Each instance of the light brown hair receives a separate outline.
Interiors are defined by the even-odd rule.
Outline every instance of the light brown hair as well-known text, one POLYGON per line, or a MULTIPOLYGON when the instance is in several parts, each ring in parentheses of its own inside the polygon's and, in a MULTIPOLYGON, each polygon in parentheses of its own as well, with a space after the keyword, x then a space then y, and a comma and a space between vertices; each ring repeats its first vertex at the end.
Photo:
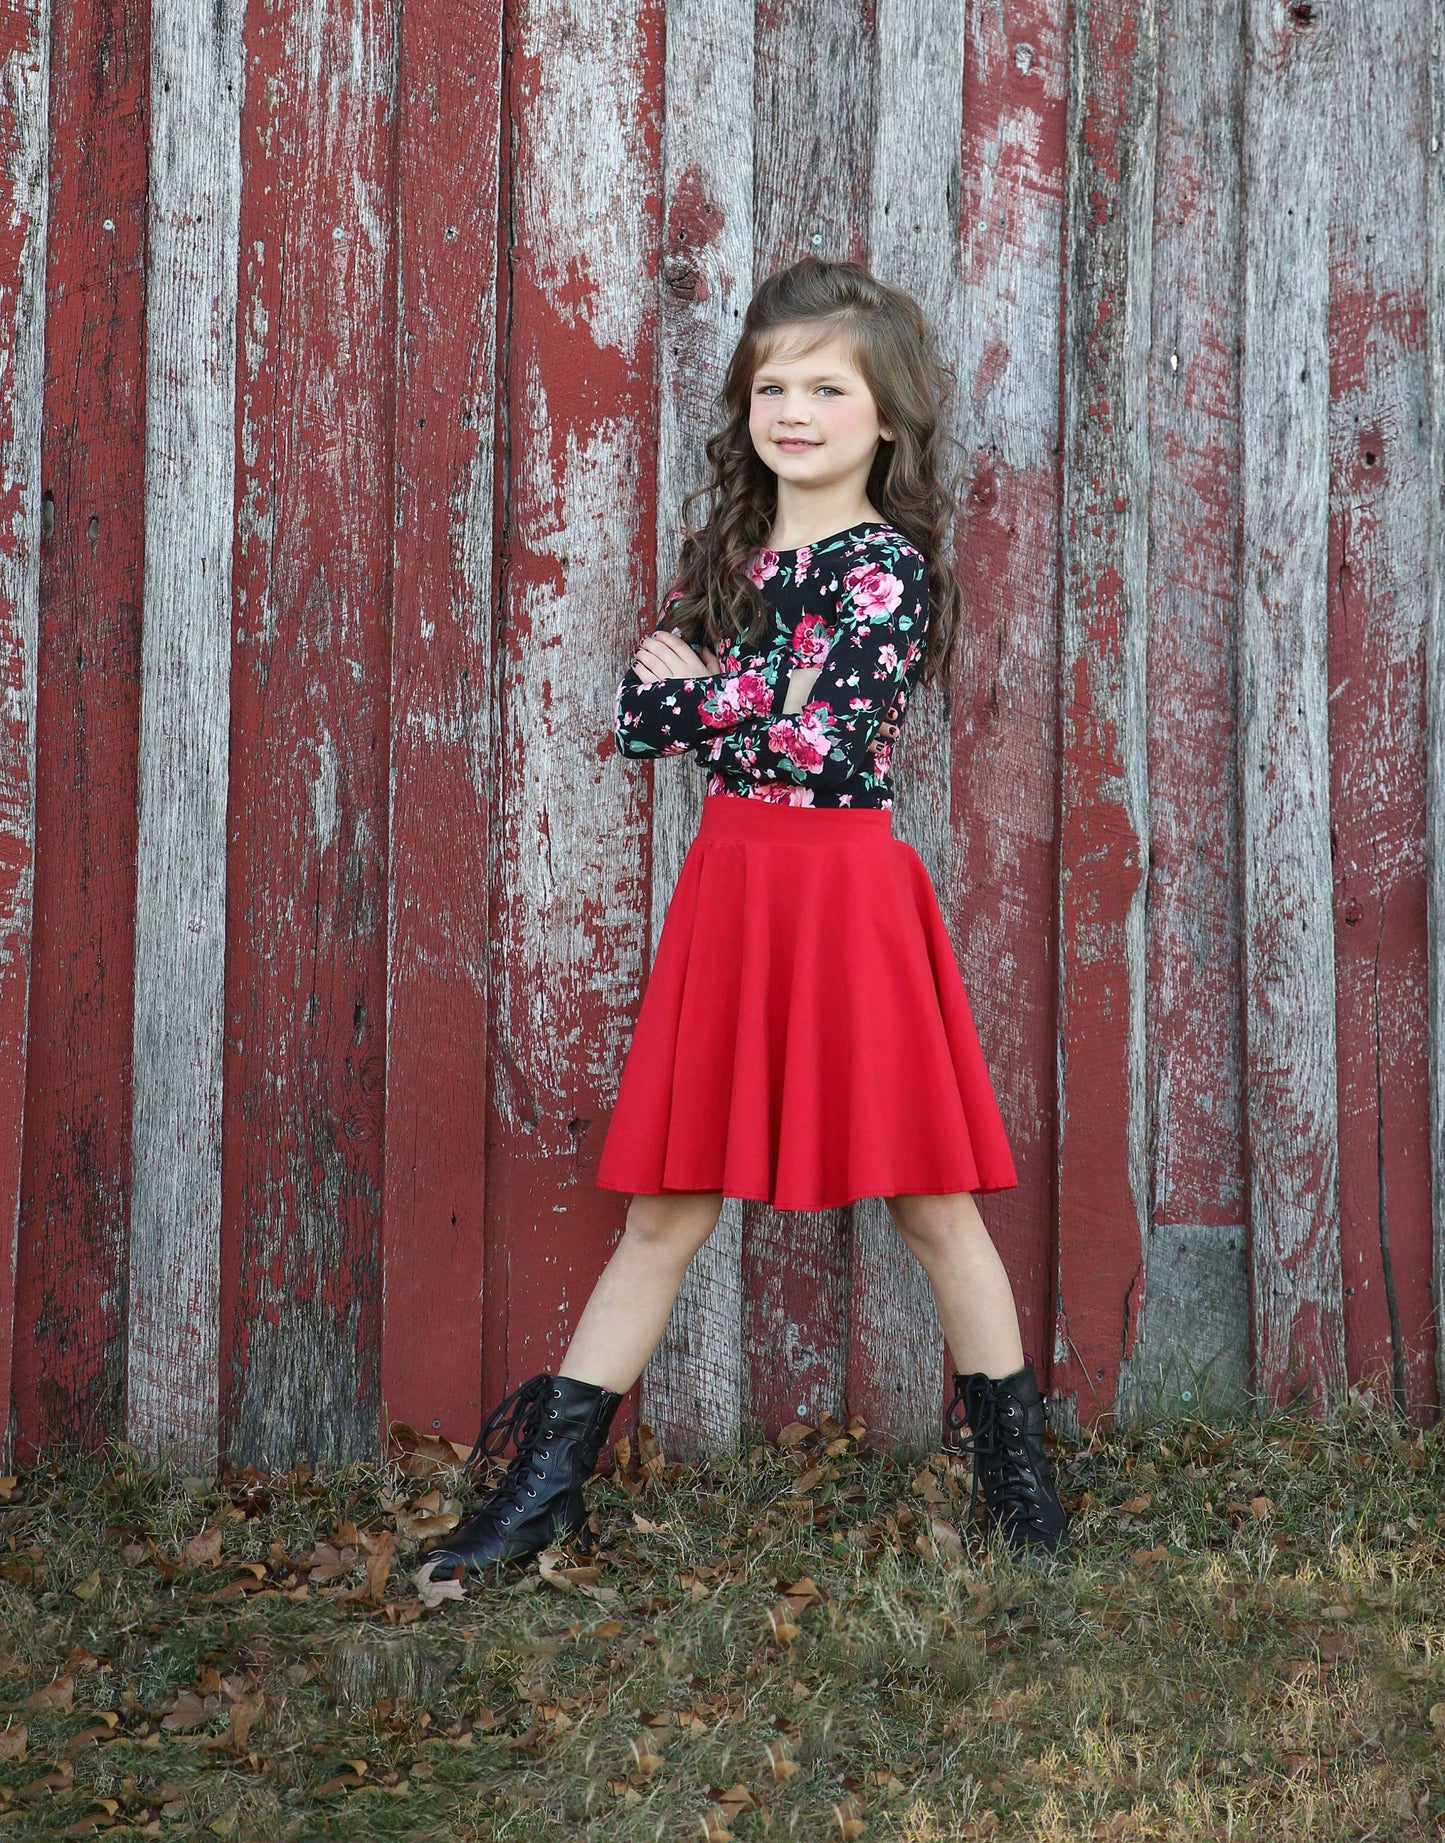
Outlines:
POLYGON ((689 645, 717 648, 724 635, 755 645, 772 623, 771 609, 745 572, 773 526, 777 480, 756 451, 749 430, 752 386, 756 371, 784 348, 797 357, 841 333, 893 440, 880 440, 867 483, 867 498, 926 559, 930 611, 920 682, 945 679, 956 638, 962 599, 948 556, 948 532, 956 494, 944 477, 945 417, 954 377, 939 355, 935 335, 919 304, 906 292, 877 280, 861 263, 806 257, 764 279, 753 295, 717 401, 724 419, 704 444, 713 479, 687 495, 682 506, 685 531, 664 617, 689 645), (687 515, 699 499, 707 502, 707 523, 694 530, 687 515))

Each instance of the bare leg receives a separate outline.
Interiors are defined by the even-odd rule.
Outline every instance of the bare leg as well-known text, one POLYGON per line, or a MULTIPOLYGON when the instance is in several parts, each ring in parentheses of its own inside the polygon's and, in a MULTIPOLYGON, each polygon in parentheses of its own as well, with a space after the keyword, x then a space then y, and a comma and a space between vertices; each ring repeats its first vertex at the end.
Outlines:
POLYGON ((702 1192, 632 1197, 622 1238, 592 1291, 560 1367, 559 1374, 624 1393, 631 1388, 662 1336, 689 1262, 717 1225, 724 1199, 722 1193, 702 1192))
POLYGON ((962 1373, 979 1371, 996 1378, 1021 1369, 1024 1359, 1015 1304, 1005 1268, 989 1236, 971 1192, 931 1196, 899 1195, 885 1201, 906 1243, 922 1264, 932 1285, 940 1320, 956 1365, 962 1373))

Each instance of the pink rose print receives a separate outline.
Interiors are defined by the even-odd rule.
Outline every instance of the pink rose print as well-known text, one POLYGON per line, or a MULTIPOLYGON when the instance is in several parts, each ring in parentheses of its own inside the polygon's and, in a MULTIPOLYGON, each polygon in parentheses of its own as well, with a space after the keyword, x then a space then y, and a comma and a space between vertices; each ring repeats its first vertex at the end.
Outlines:
POLYGON ((844 576, 844 585, 859 611, 872 620, 886 617, 898 606, 903 594, 902 581, 875 563, 859 564, 844 576))
POLYGON ((795 716, 784 719, 770 727, 768 734, 768 746, 808 772, 814 772, 821 767, 828 753, 829 741, 828 726, 833 712, 825 701, 819 700, 808 704, 795 716))
MULTIPOLYGON (((876 732, 887 708, 895 724, 909 699, 923 657, 929 591, 922 555, 896 531, 886 527, 859 541, 854 531, 785 553, 760 546, 745 562, 750 582, 764 593, 772 618, 756 636, 719 635, 713 672, 646 684, 631 670, 618 689, 613 726, 619 752, 631 758, 690 753, 703 765, 708 793, 757 799, 780 806, 892 809, 890 781, 898 744, 876 732), (789 671, 801 667, 819 680, 802 711, 777 714, 789 671)), ((674 617, 675 583, 664 607, 674 617)))
POLYGON ((833 638, 833 631, 829 628, 821 615, 810 614, 804 616, 794 627, 791 646, 793 657, 803 666, 821 664, 827 653, 833 638))
POLYGON ((725 675, 727 681, 705 694, 699 709, 700 720, 709 728, 731 728, 744 716, 769 713, 772 702, 772 690, 764 676, 758 671, 746 671, 735 676, 725 675))
POLYGON ((815 804, 813 790, 809 788, 774 784, 763 784, 754 796, 776 804, 794 806, 811 806, 815 804))

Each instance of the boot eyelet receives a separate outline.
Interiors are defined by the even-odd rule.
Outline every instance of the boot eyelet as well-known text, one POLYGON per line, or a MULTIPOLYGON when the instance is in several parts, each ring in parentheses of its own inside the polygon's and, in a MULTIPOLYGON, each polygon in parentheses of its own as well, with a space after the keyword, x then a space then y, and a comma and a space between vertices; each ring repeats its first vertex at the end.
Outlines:
POLYGON ((526 1495, 530 1498, 535 1498, 537 1494, 535 1490, 529 1487, 526 1495))

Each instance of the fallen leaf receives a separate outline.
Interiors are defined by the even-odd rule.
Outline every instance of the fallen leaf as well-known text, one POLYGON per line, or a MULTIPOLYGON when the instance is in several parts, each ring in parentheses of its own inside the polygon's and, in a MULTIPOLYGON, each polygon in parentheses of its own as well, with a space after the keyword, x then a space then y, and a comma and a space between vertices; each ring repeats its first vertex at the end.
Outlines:
POLYGON ((413 1579, 423 1607, 428 1611, 434 1611, 449 1600, 464 1601, 466 1596, 461 1579, 433 1580, 431 1573, 432 1563, 427 1562, 414 1574, 413 1579))
POLYGON ((66 1674, 33 1692, 19 1706, 24 1713, 63 1712, 70 1709, 73 1701, 74 1679, 72 1675, 66 1674))
POLYGON ((220 1696, 199 1697, 193 1690, 186 1689, 179 1692, 173 1700, 168 1711, 162 1718, 161 1725, 165 1730, 184 1733, 206 1724, 220 1704, 220 1696))
POLYGON ((600 1569, 594 1565, 579 1567, 568 1564, 560 1551, 543 1550, 538 1557, 539 1578, 553 1586, 577 1591, 606 1606, 616 1606, 622 1604, 622 1595, 618 1589, 595 1585, 600 1569))
POLYGON ((28 1736, 28 1729, 26 1723, 17 1723, 0 1733, 0 1761, 24 1761, 28 1736))
POLYGON ((459 1525, 461 1518, 459 1509, 453 1512, 424 1515, 413 1518, 397 1514, 398 1531, 404 1538, 418 1542, 429 1541, 435 1537, 449 1533, 459 1525))
POLYGON ((314 1584, 322 1584, 345 1572, 355 1562, 355 1549, 350 1547, 340 1550, 330 1543, 322 1541, 316 1544, 311 1556, 299 1565, 308 1570, 310 1581, 314 1584))
POLYGON ((48 1792, 68 1789, 74 1781, 74 1767, 68 1760, 30 1782, 19 1791, 19 1796, 28 1802, 42 1797, 48 1792))
POLYGON ((649 1778, 663 1763, 663 1755, 655 1750, 648 1735, 639 1737, 631 1737, 629 1744, 636 1771, 649 1778))
POLYGON ((755 1801, 745 1784, 738 1782, 726 1790, 710 1788, 708 1796, 726 1822, 730 1822, 741 1812, 755 1805, 755 1801))
POLYGON ((214 1566, 219 1560, 222 1544, 222 1531, 218 1525, 204 1530, 189 1540, 185 1548, 186 1558, 195 1566, 214 1566))
POLYGON ((791 1616, 793 1610, 787 1600, 780 1600, 768 1610, 768 1618, 772 1636, 777 1643, 784 1646, 790 1645, 799 1633, 800 1627, 792 1621, 791 1616))
POLYGON ((203 1744, 208 1747, 231 1749, 239 1755, 246 1751, 250 1731, 264 1706, 264 1694, 258 1689, 253 1694, 240 1696, 230 1703, 227 1732, 222 1736, 210 1738, 203 1744))
POLYGON ((781 1448, 789 1448, 800 1444, 816 1431, 810 1424, 800 1421, 796 1421, 787 1425, 779 1432, 776 1443, 781 1448))
POLYGON ((343 1601, 365 1600, 373 1604, 380 1604, 385 1596, 385 1590, 394 1555, 395 1538, 391 1531, 385 1531, 374 1537, 364 1536, 361 1541, 368 1551, 365 1582, 344 1592, 338 1597, 343 1601))
POLYGON ((833 1805, 833 1814, 844 1843, 853 1843, 853 1840, 863 1835, 867 1827, 855 1799, 851 1796, 833 1805))
POLYGON ((766 1746, 765 1751, 772 1776, 775 1780, 784 1781, 801 1770, 800 1763, 793 1759, 789 1743, 784 1739, 766 1746))
POLYGON ((820 1589, 812 1578, 805 1575, 792 1584, 786 1584, 781 1581, 775 1583, 778 1590, 787 1601, 794 1612, 800 1612, 812 1603, 826 1599, 826 1594, 820 1589))
POLYGON ((70 1590, 71 1594, 84 1602, 93 1598, 100 1588, 102 1577, 98 1570, 80 1580, 72 1583, 70 1590))
POLYGON ((933 1552, 940 1565, 949 1570, 960 1568, 963 1563, 963 1544, 958 1531, 952 1523, 944 1519, 933 1517, 929 1521, 929 1531, 933 1552))

